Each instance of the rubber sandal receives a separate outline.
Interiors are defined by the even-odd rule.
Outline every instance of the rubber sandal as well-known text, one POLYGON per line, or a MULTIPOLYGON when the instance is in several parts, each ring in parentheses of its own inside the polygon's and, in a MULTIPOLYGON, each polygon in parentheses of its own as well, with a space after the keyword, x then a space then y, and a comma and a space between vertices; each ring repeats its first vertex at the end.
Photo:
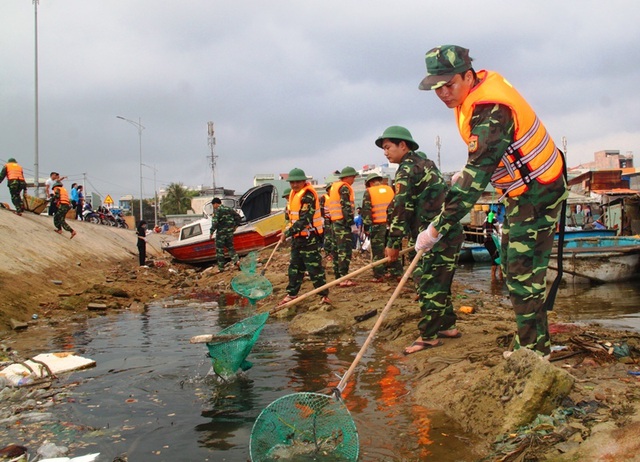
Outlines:
POLYGON ((339 287, 352 287, 357 285, 356 283, 350 280, 347 280, 340 283, 339 282, 339 287))
POLYGON ((278 307, 279 306, 283 305, 291 301, 296 299, 298 297, 296 296, 287 295, 282 301, 278 303, 278 307))
POLYGON ((454 335, 446 335, 441 332, 438 332, 437 335, 438 338, 448 339, 451 338, 458 338, 462 337, 462 333, 459 331, 454 335))
POLYGON ((403 355, 407 356, 408 355, 416 353, 420 351, 422 351, 438 347, 443 345, 444 344, 440 341, 439 340, 437 344, 432 344, 419 340, 417 340, 413 342, 411 346, 404 349, 403 351, 403 355), (415 346, 419 346, 422 347, 418 350, 410 352, 407 351, 408 348, 414 347, 415 346))
POLYGON ((321 298, 321 302, 322 304, 326 304, 331 305, 331 303, 330 299, 326 296, 325 296, 321 298))

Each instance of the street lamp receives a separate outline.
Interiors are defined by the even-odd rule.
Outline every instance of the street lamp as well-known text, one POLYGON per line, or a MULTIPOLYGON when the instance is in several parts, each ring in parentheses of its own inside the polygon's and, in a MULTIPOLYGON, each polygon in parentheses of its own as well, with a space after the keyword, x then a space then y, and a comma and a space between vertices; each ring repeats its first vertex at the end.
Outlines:
POLYGON ((139 147, 140 169, 140 197, 139 201, 140 215, 140 220, 143 221, 143 201, 142 196, 143 194, 142 177, 142 132, 145 128, 141 123, 141 118, 136 122, 121 116, 116 116, 117 118, 125 121, 131 124, 137 128, 139 137, 139 147))
POLYGON ((154 224, 154 228, 157 227, 158 223, 157 216, 158 203, 158 199, 156 183, 156 176, 157 170, 156 168, 146 164, 141 164, 144 166, 153 170, 154 174, 154 224))

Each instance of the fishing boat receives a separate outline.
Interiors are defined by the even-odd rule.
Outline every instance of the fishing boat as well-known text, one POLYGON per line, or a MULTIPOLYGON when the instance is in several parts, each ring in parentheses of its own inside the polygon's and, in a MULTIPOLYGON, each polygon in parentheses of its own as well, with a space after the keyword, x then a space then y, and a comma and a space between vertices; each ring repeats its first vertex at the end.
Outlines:
MULTIPOLYGON (((566 241, 563 250, 563 280, 573 283, 603 283, 625 281, 637 277, 640 261, 640 238, 626 236, 620 237, 596 237, 587 238, 577 238, 566 241)), ((547 280, 553 280, 557 274, 557 250, 553 250, 547 273, 547 280)))
MULTIPOLYGON (((270 184, 264 184, 250 189, 232 206, 242 212, 244 222, 234 231, 234 247, 238 255, 242 256, 277 242, 280 238, 285 222, 284 211, 272 211, 271 208, 274 186, 270 184)), ((211 224, 211 217, 214 211, 210 202, 204 208, 203 218, 187 224, 181 228, 178 239, 164 244, 162 250, 170 254, 176 261, 185 263, 196 264, 211 262, 216 260, 215 232, 212 240, 208 237, 211 224)))

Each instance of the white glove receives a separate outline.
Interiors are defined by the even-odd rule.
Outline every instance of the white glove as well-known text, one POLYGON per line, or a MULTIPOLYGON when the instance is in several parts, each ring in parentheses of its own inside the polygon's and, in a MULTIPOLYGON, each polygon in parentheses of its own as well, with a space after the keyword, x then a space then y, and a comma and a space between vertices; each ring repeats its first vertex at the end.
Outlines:
POLYGON ((455 184, 462 175, 463 172, 462 171, 458 171, 453 175, 451 179, 451 183, 452 185, 455 184))
POLYGON ((415 249, 428 251, 432 249, 435 244, 442 238, 442 235, 436 231, 432 224, 429 224, 427 229, 419 233, 416 240, 415 249), (432 237, 432 234, 437 234, 437 237, 432 237))

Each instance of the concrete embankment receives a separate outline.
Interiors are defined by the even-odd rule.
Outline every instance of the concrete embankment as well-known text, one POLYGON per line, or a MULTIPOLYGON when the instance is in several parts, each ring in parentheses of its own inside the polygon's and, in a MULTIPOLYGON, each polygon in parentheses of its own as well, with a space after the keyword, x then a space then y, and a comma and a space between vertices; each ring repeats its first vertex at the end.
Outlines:
MULTIPOLYGON (((66 231, 61 235, 54 232, 53 220, 50 216, 37 215, 27 212, 20 216, 6 210, 0 210, 0 294, 0 330, 9 328, 9 319, 25 320, 30 317, 34 307, 49 291, 45 288, 63 279, 67 282, 84 279, 96 272, 102 272, 111 265, 121 262, 135 262, 137 258, 136 236, 134 230, 117 228, 72 220, 68 222, 78 233, 72 240, 66 231)), ((151 258, 156 258, 162 255, 161 247, 163 239, 172 239, 166 235, 152 234, 148 236, 147 255, 151 258)))

